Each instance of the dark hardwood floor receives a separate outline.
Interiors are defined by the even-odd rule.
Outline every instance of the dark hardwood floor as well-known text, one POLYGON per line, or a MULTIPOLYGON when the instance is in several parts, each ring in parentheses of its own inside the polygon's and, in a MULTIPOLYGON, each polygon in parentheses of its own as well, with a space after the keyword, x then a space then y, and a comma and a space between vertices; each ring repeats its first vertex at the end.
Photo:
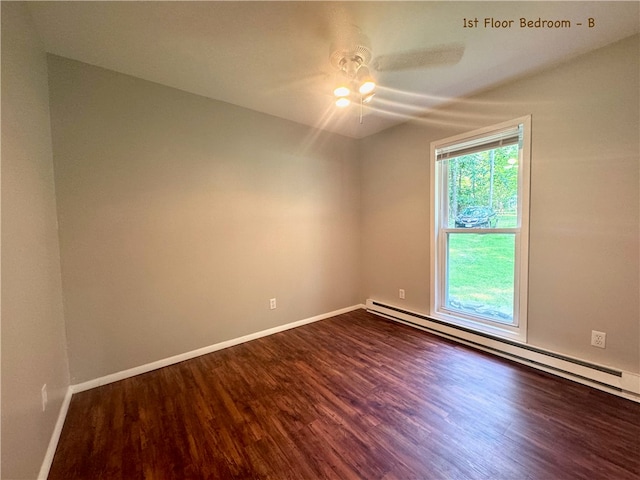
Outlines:
POLYGON ((359 310, 243 344, 149 373, 74 395, 48 479, 487 479, 539 480, 562 479, 640 479, 640 404, 623 399, 492 356, 359 310))

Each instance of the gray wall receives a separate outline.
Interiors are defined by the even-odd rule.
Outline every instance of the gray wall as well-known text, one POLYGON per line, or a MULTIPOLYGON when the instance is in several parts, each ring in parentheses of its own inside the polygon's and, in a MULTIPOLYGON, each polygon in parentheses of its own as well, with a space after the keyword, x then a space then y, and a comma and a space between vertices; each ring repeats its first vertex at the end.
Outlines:
POLYGON ((46 57, 33 28, 24 4, 2 2, 2 163, 1 167, 2 237, 1 267, 2 283, 1 289, 2 343, 1 347, 2 409, 1 447, 2 479, 36 479, 55 424, 69 380, 65 341, 62 296, 47 84, 46 57), (46 412, 41 411, 41 386, 46 383, 48 388, 48 404, 46 412))
POLYGON ((244 335, 360 303, 359 173, 356 140, 317 131, 294 123, 53 55, 49 60, 52 124, 66 320, 72 383, 81 382, 244 335), (269 298, 277 297, 278 309, 269 310, 269 298))
POLYGON ((363 295, 425 313, 429 311, 429 229, 430 207, 429 180, 429 147, 431 141, 532 113, 529 312, 529 344, 634 372, 640 372, 639 249, 640 86, 639 37, 635 36, 567 63, 445 107, 423 119, 366 138, 361 142, 362 180, 363 295), (590 347, 591 329, 607 332, 607 349, 590 347), (406 301, 398 300, 398 288, 406 288, 406 301))

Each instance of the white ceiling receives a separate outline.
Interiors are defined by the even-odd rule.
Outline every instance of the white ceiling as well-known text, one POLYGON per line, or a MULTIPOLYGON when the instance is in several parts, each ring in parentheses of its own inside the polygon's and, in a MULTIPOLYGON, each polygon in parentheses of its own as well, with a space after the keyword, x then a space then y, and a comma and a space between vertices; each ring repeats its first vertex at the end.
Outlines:
POLYGON ((52 53, 305 124, 360 138, 405 121, 408 117, 445 102, 560 62, 640 32, 639 2, 270 2, 226 1, 222 2, 30 2, 30 9, 46 50, 52 53), (465 45, 464 56, 458 65, 376 74, 380 87, 369 112, 360 125, 356 106, 342 111, 333 106, 332 92, 335 74, 328 61, 331 39, 353 23, 371 38, 374 56, 458 42, 465 45), (572 27, 566 29, 520 28, 519 20, 522 16, 530 20, 570 20, 572 27), (511 29, 484 28, 483 20, 490 18, 515 20, 511 29), (464 18, 479 19, 478 28, 463 28, 464 18), (595 27, 589 29, 588 18, 595 18, 595 27))

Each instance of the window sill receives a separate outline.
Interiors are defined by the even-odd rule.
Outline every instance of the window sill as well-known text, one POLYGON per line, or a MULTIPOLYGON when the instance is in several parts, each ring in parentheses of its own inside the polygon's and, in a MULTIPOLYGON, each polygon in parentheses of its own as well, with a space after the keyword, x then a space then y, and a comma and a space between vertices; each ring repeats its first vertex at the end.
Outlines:
POLYGON ((523 344, 527 342, 526 329, 510 324, 502 324, 498 321, 494 322, 489 320, 471 318, 471 316, 467 317, 458 312, 453 312, 445 309, 441 309, 437 311, 431 312, 430 316, 435 319, 452 325, 462 327, 477 332, 509 340, 523 344))

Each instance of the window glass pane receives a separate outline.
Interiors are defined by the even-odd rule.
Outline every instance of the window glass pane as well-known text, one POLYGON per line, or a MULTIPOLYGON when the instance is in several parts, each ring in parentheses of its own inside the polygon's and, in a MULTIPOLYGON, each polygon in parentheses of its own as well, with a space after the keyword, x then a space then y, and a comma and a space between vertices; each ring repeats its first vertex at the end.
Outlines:
POLYGON ((486 150, 445 160, 448 199, 445 228, 517 228, 518 177, 519 149, 517 144, 486 150))
POLYGON ((514 280, 515 234, 486 234, 448 233, 448 270, 446 286, 446 299, 445 304, 447 308, 486 318, 490 320, 512 323, 514 311, 514 280))

